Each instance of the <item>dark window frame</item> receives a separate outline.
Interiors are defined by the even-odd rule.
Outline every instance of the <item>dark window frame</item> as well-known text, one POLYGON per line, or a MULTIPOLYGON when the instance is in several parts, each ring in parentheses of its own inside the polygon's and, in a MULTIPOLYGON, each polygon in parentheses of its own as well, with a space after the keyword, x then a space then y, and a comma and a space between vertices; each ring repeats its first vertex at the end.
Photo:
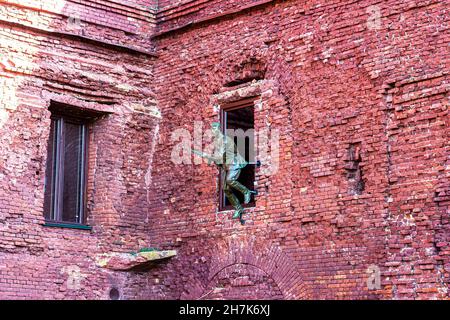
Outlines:
MULTIPOLYGON (((234 111, 245 108, 250 107, 255 107, 255 101, 257 100, 257 96, 252 96, 254 97, 245 98, 234 102, 228 103, 222 105, 220 111, 220 122, 223 135, 226 134, 227 128, 227 112, 234 111)), ((223 189, 223 185, 221 177, 223 169, 219 169, 219 211, 224 211, 233 210, 233 207, 230 205, 226 205, 226 201, 225 196, 223 189)), ((248 204, 241 203, 244 208, 251 208, 256 206, 255 198, 248 204)), ((256 171, 255 169, 253 181, 253 186, 256 179, 256 171)), ((253 128, 255 127, 254 120, 253 122, 253 128)))
MULTIPOLYGON (((51 162, 51 173, 45 177, 50 177, 51 181, 51 190, 45 190, 45 193, 50 192, 49 199, 50 203, 46 205, 47 209, 44 213, 45 217, 46 225, 84 226, 87 224, 87 197, 88 165, 89 135, 91 119, 85 118, 81 116, 53 110, 50 118, 54 127, 50 137, 53 139, 52 147, 51 158, 46 160, 51 162), (75 222, 69 221, 63 219, 63 200, 64 154, 64 149, 65 145, 64 136, 64 123, 72 124, 80 126, 81 140, 81 154, 76 166, 80 166, 80 172, 79 181, 77 181, 78 203, 75 222)), ((48 186, 49 181, 46 181, 46 189, 48 186)))

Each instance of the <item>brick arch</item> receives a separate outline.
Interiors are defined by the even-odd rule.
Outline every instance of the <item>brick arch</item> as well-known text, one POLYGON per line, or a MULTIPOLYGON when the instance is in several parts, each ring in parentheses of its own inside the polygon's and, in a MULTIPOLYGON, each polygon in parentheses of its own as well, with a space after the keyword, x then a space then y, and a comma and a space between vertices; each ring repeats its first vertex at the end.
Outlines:
POLYGON ((258 299, 256 300, 268 299, 272 300, 277 299, 279 300, 284 299, 284 295, 281 289, 271 275, 266 272, 257 266, 250 264, 245 264, 237 263, 226 266, 217 272, 210 280, 208 284, 205 288, 205 291, 199 299, 215 299, 220 298, 229 300, 244 299, 258 299), (226 291, 225 296, 221 291, 217 292, 213 289, 219 285, 226 291))
POLYGON ((250 238, 233 236, 220 241, 211 249, 210 262, 210 266, 208 275, 203 275, 203 278, 194 280, 186 284, 185 289, 180 299, 200 299, 208 293, 210 285, 218 274, 222 271, 233 266, 240 265, 250 266, 260 270, 271 278, 282 293, 283 299, 290 300, 299 300, 308 299, 312 296, 309 288, 296 268, 296 264, 288 255, 275 245, 268 246, 258 242, 255 236, 250 238))

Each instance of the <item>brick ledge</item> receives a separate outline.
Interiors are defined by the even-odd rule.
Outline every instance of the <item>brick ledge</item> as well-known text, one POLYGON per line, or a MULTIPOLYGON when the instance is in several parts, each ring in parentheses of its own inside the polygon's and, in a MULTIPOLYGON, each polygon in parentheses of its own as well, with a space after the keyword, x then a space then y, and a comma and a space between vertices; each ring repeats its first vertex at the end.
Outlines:
POLYGON ((174 250, 163 251, 159 251, 155 250, 155 251, 132 253, 109 253, 101 255, 97 257, 97 265, 104 268, 116 271, 137 271, 135 270, 143 271, 148 269, 160 262, 176 256, 177 252, 174 250))

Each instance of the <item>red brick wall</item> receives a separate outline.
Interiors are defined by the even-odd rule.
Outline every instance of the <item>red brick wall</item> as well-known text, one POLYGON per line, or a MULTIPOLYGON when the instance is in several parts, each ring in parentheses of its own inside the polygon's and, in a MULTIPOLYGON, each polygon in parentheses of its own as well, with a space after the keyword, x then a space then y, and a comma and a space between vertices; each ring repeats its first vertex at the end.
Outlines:
POLYGON ((0 271, 0 298, 109 299, 109 290, 117 286, 123 299, 275 298, 292 299, 412 299, 449 298, 449 236, 448 53, 448 13, 443 1, 293 1, 185 1, 179 6, 167 1, 104 1, 104 8, 92 1, 46 1, 43 9, 37 10, 42 1, 0 1, 0 271), (194 121, 203 121, 205 127, 219 118, 214 106, 235 98, 227 93, 236 89, 237 94, 258 93, 260 99, 255 109, 255 128, 280 132, 280 161, 277 174, 265 173, 266 158, 256 175, 257 189, 256 207, 246 211, 244 227, 231 219, 231 213, 218 213, 217 168, 205 165, 175 165, 171 160, 173 130, 184 128, 193 133, 194 121), (92 231, 44 227, 43 189, 51 100, 109 113, 93 125, 91 136, 88 195, 88 220, 92 231), (144 272, 114 272, 98 266, 98 259, 103 253, 136 251, 144 247, 177 250, 177 257, 144 272), (371 290, 367 284, 369 267, 378 267, 381 272, 381 289, 371 290), (250 75, 258 75, 258 81, 235 88, 229 85, 250 75), (355 173, 364 183, 363 191, 356 188, 355 173))
MULTIPOLYGON (((245 256, 264 257, 268 264, 282 265, 279 256, 265 253, 272 247, 281 249, 290 268, 273 268, 254 263, 273 278, 278 277, 284 298, 293 297, 342 299, 346 298, 403 299, 448 298, 448 215, 448 86, 446 43, 446 9, 442 1, 333 2, 309 1, 276 2, 238 12, 239 2, 222 16, 205 14, 179 11, 174 21, 162 21, 155 41, 160 56, 157 66, 157 92, 163 116, 161 128, 162 142, 157 149, 153 166, 159 170, 153 178, 155 203, 150 221, 154 243, 171 241, 180 245, 175 293, 182 291, 182 297, 202 297, 221 279, 211 273, 212 261, 242 249, 237 239, 259 243, 246 250, 245 256), (230 89, 225 85, 251 69, 265 70, 264 79, 274 87, 265 93, 262 110, 255 112, 255 126, 261 128, 269 126, 280 131, 281 162, 279 173, 268 177, 257 174, 259 196, 245 226, 230 220, 230 215, 217 213, 217 170, 206 166, 176 166, 170 162, 171 131, 181 126, 192 131, 194 121, 204 121, 205 125, 218 119, 210 97, 230 89), (349 178, 354 150, 359 150, 359 167, 365 187, 360 195, 353 193, 355 182, 349 178), (368 269, 371 265, 381 269, 381 290, 368 290, 368 269), (299 274, 297 280, 287 284, 282 281, 293 271, 299 274), (436 201, 438 189, 447 201, 436 201), (225 242, 225 251, 217 250, 217 243, 225 242), (192 25, 183 27, 187 20, 192 25)), ((232 282, 223 283, 226 298, 239 291, 232 282)), ((238 268, 241 259, 233 256, 221 268, 238 268)), ((202 10, 211 12, 228 1, 219 2, 202 10)), ((277 297, 277 293, 268 289, 264 297, 277 297)), ((252 270, 242 277, 253 277, 252 270)), ((254 297, 262 297, 256 288, 254 297)))
POLYGON ((165 0, 159 2, 159 10, 157 15, 158 19, 158 30, 159 32, 181 27, 192 23, 193 22, 205 20, 215 17, 228 14, 234 12, 238 12, 249 8, 268 3, 273 2, 273 0, 257 0, 235 1, 211 0, 192 0, 170 1, 163 1, 165 0))

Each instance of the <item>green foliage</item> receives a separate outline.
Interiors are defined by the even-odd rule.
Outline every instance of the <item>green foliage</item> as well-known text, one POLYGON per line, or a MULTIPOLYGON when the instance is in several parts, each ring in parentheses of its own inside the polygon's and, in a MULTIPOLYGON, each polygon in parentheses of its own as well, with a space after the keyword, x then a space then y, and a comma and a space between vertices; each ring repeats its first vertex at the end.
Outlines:
POLYGON ((157 248, 143 248, 139 250, 138 253, 148 252, 159 251, 157 248))

